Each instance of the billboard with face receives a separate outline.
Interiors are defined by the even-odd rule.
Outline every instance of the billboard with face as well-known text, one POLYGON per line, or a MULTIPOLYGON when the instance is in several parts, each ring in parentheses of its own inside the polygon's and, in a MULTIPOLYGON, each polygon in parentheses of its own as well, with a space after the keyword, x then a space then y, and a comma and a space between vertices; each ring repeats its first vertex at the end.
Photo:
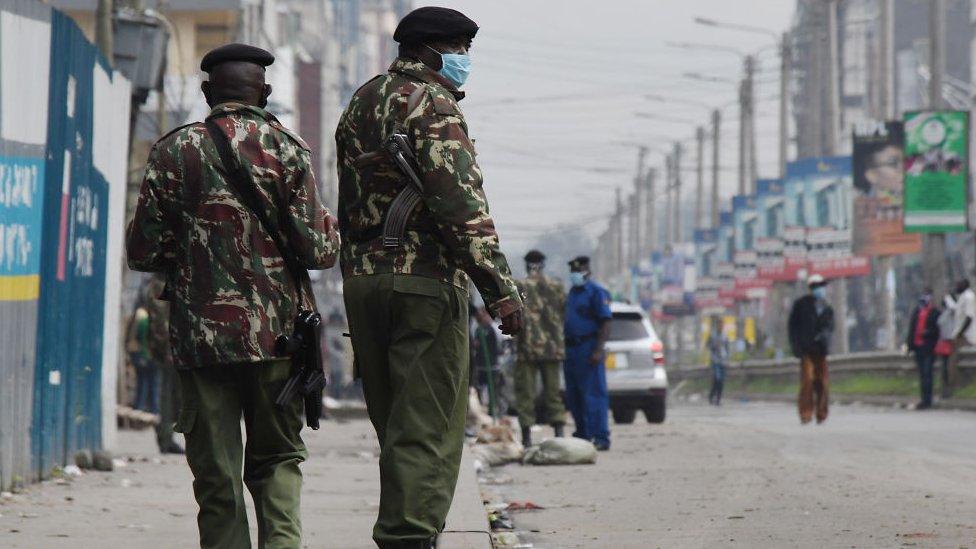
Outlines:
POLYGON ((853 136, 853 155, 852 159, 854 192, 854 252, 861 255, 882 256, 917 253, 921 250, 921 235, 905 232, 903 228, 904 201, 903 197, 904 177, 904 125, 899 121, 880 122, 870 121, 855 126, 853 136))

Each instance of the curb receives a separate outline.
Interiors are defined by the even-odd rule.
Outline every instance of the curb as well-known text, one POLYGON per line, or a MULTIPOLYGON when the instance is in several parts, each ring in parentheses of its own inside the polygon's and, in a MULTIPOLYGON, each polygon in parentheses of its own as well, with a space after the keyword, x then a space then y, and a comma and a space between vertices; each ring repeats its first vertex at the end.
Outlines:
POLYGON ((437 549, 492 549, 491 532, 477 481, 473 458, 469 446, 465 444, 456 488, 451 508, 447 516, 445 530, 437 539, 437 549))
MULTIPOLYGON (((831 393, 830 398, 831 402, 835 402, 842 405, 857 404, 863 404, 879 406, 896 406, 909 407, 914 405, 919 400, 915 397, 877 395, 852 395, 831 393)), ((723 397, 738 399, 750 399, 762 401, 789 402, 796 402, 796 394, 758 393, 751 393, 729 392, 723 397)), ((976 411, 976 400, 964 399, 956 400, 950 399, 935 402, 932 410, 976 411)))

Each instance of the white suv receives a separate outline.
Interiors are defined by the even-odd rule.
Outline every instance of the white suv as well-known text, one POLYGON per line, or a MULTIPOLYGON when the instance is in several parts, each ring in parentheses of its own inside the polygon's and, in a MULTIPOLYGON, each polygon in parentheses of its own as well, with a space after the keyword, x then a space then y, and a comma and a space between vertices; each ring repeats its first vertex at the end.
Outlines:
POLYGON ((634 422, 637 410, 642 410, 648 422, 659 423, 664 421, 666 413, 667 378, 663 343, 657 335, 646 314, 640 307, 615 301, 611 306, 612 316, 609 339, 606 348, 607 353, 606 364, 610 407, 615 423, 628 424, 634 422))

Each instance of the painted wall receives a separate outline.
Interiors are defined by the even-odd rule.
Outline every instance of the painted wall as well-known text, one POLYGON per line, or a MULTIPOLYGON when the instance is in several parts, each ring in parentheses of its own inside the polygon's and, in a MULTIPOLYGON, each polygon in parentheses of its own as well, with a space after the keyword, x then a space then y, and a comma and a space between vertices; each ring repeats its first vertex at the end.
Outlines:
POLYGON ((66 464, 78 449, 96 449, 115 439, 115 380, 118 351, 118 323, 129 101, 129 83, 110 69, 73 20, 35 0, 0 0, 0 350, 0 490, 47 476, 53 468, 66 464))

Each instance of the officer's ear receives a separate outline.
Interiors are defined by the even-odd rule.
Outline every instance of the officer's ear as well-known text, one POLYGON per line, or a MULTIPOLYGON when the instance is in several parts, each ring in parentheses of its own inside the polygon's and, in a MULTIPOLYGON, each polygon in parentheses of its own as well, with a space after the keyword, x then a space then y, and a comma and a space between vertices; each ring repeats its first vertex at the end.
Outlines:
POLYGON ((268 102, 268 98, 272 92, 272 86, 269 84, 265 84, 262 91, 262 95, 258 106, 262 109, 266 107, 268 102))
POLYGON ((208 105, 213 106, 211 99, 211 86, 209 81, 205 80, 200 84, 201 90, 205 97, 206 101, 208 105))

